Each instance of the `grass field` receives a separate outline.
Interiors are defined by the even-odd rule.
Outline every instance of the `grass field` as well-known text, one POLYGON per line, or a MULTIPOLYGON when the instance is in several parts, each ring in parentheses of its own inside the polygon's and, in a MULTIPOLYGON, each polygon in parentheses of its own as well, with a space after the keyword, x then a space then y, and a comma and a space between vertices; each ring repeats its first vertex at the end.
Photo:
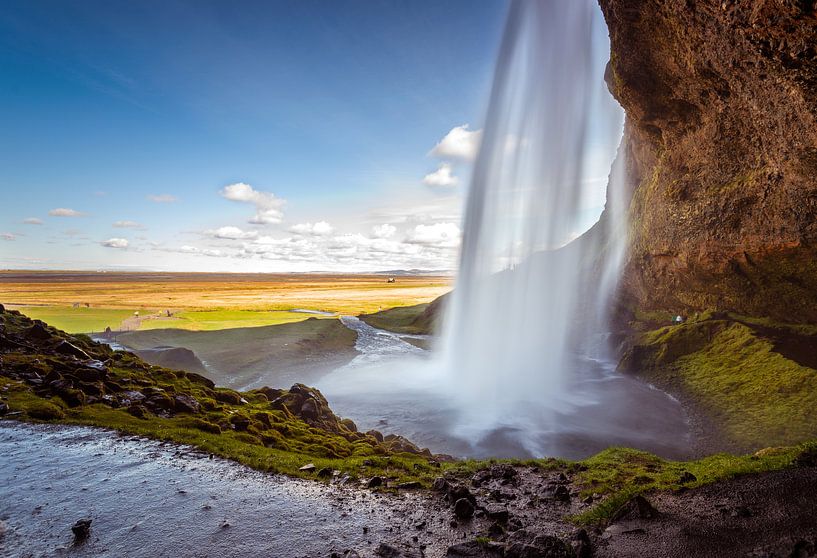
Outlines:
POLYGON ((104 331, 107 326, 117 330, 124 320, 133 316, 134 310, 101 308, 76 308, 61 306, 29 306, 19 307, 8 305, 12 309, 17 309, 33 319, 38 319, 69 333, 83 333, 104 331))
POLYGON ((137 322, 130 319, 123 329, 177 328, 203 331, 239 327, 255 327, 300 321, 311 315, 291 311, 295 309, 317 310, 350 315, 375 312, 392 307, 409 306, 430 302, 451 289, 451 278, 446 276, 419 276, 399 277, 391 284, 384 275, 322 274, 255 274, 32 272, 0 272, 0 302, 9 306, 26 305, 21 311, 69 332, 101 331, 108 325, 114 329, 138 309, 143 318, 137 322), (154 319, 148 315, 165 315, 168 310, 174 314, 172 318, 154 319), (71 308, 78 303, 82 308, 71 308))

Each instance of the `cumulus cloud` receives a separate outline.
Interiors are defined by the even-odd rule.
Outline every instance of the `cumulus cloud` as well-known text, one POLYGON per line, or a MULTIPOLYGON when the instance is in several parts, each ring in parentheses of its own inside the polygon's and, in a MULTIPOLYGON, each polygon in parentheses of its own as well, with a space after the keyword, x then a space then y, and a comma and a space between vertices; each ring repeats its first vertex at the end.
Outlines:
POLYGON ((446 134, 429 153, 430 156, 443 159, 453 159, 470 162, 474 160, 479 149, 482 131, 480 130, 469 130, 469 124, 455 127, 446 134))
POLYGON ((17 235, 14 234, 9 232, 4 232, 6 233, 0 233, 0 238, 1 238, 6 241, 12 241, 16 240, 17 235))
POLYGON ((220 195, 225 198, 232 201, 253 204, 257 212, 248 222, 252 224, 277 224, 281 222, 283 218, 282 208, 287 201, 277 197, 273 193, 256 190, 250 185, 243 183, 235 183, 225 187, 220 191, 220 195))
POLYGON ((397 228, 390 224, 383 224, 372 227, 372 235, 374 238, 385 239, 392 237, 396 232, 397 228))
POLYGON ((172 251, 176 251, 181 253, 198 255, 202 255, 212 257, 222 257, 225 255, 222 251, 217 249, 201 248, 196 247, 187 245, 184 245, 177 249, 172 251))
POLYGON ((327 221, 320 221, 313 224, 311 223, 304 223, 296 224, 289 229, 296 234, 318 236, 327 236, 333 233, 334 229, 327 221))
POLYGON ((461 232, 458 226, 453 223, 437 223, 428 225, 422 224, 418 225, 407 235, 406 242, 413 244, 432 246, 443 248, 455 248, 459 245, 461 238, 461 232))
POLYGON ((172 203, 178 201, 178 199, 176 196, 169 194, 165 193, 163 194, 152 194, 147 196, 147 199, 153 202, 158 203, 172 203))
POLYGON ((258 237, 258 233, 253 231, 246 231, 234 226, 224 226, 217 229, 205 231, 206 234, 215 238, 231 240, 254 239, 258 237))
POLYGON ((80 217, 85 215, 85 213, 68 208, 56 208, 49 211, 48 213, 50 216, 65 217, 80 217))
POLYGON ((44 222, 40 219, 35 217, 30 217, 23 220, 23 224, 32 225, 42 225, 43 223, 44 222))
POLYGON ((438 169, 434 172, 426 175, 423 180, 423 183, 429 186, 436 187, 451 187, 458 184, 459 180, 453 173, 451 163, 444 162, 439 165, 438 169))
POLYGON ((116 228, 122 228, 143 229, 144 226, 137 222, 130 220, 121 220, 113 223, 112 226, 116 228))
POLYGON ((102 242, 101 241, 101 245, 105 247, 119 249, 124 249, 128 248, 129 244, 129 240, 122 238, 111 238, 102 242))

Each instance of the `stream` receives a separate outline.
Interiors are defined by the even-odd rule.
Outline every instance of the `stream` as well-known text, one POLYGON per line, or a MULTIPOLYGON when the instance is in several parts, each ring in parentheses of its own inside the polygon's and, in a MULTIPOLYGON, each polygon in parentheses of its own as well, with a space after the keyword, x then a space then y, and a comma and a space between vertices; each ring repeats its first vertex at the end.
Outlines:
MULTIPOLYGON (((99 429, 71 426, 27 424, 0 420, 0 557, 8 558, 64 556, 81 557, 205 557, 218 556, 323 557, 353 549, 368 556, 381 540, 417 533, 413 526, 427 508, 427 494, 382 495, 350 486, 328 485, 263 473, 205 454, 192 448, 126 436, 99 429), (80 518, 92 518, 90 537, 82 545, 74 545, 70 527, 80 518)), ((448 522, 433 526, 434 540, 443 546, 457 534, 445 534, 448 522)))

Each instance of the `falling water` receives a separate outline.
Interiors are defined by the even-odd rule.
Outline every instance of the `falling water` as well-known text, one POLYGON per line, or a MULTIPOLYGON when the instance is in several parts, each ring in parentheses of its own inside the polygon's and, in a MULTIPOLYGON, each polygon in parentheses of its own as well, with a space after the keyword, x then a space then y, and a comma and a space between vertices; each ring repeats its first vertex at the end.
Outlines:
POLYGON ((612 298, 625 255, 627 192, 625 169, 627 143, 615 147, 622 134, 622 112, 606 90, 603 78, 607 54, 606 28, 594 0, 512 0, 467 205, 460 274, 448 307, 441 347, 430 353, 415 350, 398 336, 346 320, 359 334, 360 357, 317 383, 338 413, 353 418, 360 428, 402 434, 433 451, 475 457, 557 456, 583 458, 612 445, 632 446, 672 458, 686 457, 689 445, 688 428, 680 403, 648 385, 615 372, 615 360, 603 351, 612 298))
MULTIPOLYGON (((575 367, 575 335, 584 307, 606 307, 609 291, 616 285, 622 253, 621 231, 622 209, 613 183, 608 194, 607 213, 595 229, 574 241, 588 226, 586 200, 599 186, 593 176, 597 145, 615 145, 609 133, 620 133, 620 108, 598 109, 603 71, 593 45, 594 25, 603 24, 593 0, 516 0, 511 3, 493 85, 491 98, 467 203, 460 271, 447 318, 444 345, 447 372, 461 409, 460 427, 472 433, 509 425, 524 429, 529 419, 538 424, 547 423, 546 413, 563 411, 576 395, 569 390, 570 376, 575 367), (608 255, 606 267, 594 264, 600 252, 608 255)), ((615 168, 610 182, 624 184, 616 175, 615 168)), ((607 170, 613 153, 607 153, 607 170)))

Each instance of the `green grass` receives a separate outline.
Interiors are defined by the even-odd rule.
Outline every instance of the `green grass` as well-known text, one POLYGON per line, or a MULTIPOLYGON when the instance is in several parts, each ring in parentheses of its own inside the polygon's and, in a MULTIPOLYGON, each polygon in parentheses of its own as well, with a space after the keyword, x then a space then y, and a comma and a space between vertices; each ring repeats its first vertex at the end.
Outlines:
MULTIPOLYGON (((706 314, 700 320, 663 328, 643 334, 625 360, 626 366, 695 403, 737 446, 748 449, 773 445, 794 444, 817 436, 817 371, 787 358, 775 350, 774 343, 749 325, 731 319, 712 319, 706 314)), ((755 319, 754 323, 777 328, 772 321, 755 319)), ((787 331, 789 335, 797 335, 795 331, 782 326, 778 331, 787 331)))
POLYGON ((583 469, 576 478, 582 488, 581 497, 593 494, 606 496, 601 502, 586 512, 573 517, 574 522, 581 524, 602 524, 608 521, 623 504, 633 496, 659 490, 677 490, 681 488, 693 488, 746 475, 773 471, 790 467, 801 454, 817 451, 817 442, 809 442, 795 446, 766 449, 750 455, 738 456, 723 453, 709 456, 695 461, 681 462, 665 460, 648 453, 628 448, 610 448, 582 462, 583 469), (684 472, 692 473, 697 480, 682 485, 680 481, 684 472))
POLYGON ((148 319, 142 321, 139 330, 165 329, 169 328, 196 331, 210 331, 235 328, 258 327, 301 321, 313 316, 312 314, 294 312, 287 310, 259 311, 245 310, 209 310, 205 311, 184 311, 176 313, 170 318, 148 319))
MULTIPOLYGON (((114 330, 118 329, 123 320, 132 316, 136 310, 130 310, 99 308, 87 308, 83 307, 77 308, 62 306, 25 306, 16 308, 31 318, 41 320, 68 333, 84 333, 104 331, 107 326, 114 330)), ((140 310, 142 313, 150 311, 140 310)))

